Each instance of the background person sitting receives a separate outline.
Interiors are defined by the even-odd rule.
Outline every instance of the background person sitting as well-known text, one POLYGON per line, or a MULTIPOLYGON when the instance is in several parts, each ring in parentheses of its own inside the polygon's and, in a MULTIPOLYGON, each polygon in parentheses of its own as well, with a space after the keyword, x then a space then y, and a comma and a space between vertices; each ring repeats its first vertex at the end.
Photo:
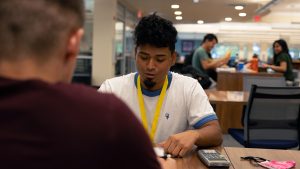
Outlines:
POLYGON ((246 68, 251 70, 255 72, 258 72, 258 64, 259 60, 258 59, 258 55, 257 54, 253 54, 252 59, 246 64, 246 68))
POLYGON ((274 41, 273 46, 273 64, 263 64, 263 67, 268 68, 270 68, 275 71, 283 73, 288 85, 293 84, 294 80, 293 68, 292 63, 292 59, 289 53, 288 45, 287 44, 285 40, 281 39, 274 41))
POLYGON ((211 55, 211 51, 218 42, 216 35, 212 34, 209 34, 205 35, 201 46, 196 49, 193 55, 192 61, 192 65, 202 73, 205 74, 210 77, 215 81, 217 81, 217 77, 216 68, 221 66, 226 65, 230 58, 230 52, 227 52, 224 57, 222 57, 218 59, 212 59, 211 55))
POLYGON ((222 135, 216 115, 203 89, 195 79, 169 71, 171 66, 176 62, 175 44, 177 39, 177 31, 172 22, 154 14, 143 17, 135 28, 134 34, 136 47, 135 50, 135 57, 137 72, 106 80, 101 86, 99 91, 113 93, 127 103, 141 121, 151 137, 154 143, 164 148, 166 152, 170 153, 174 156, 184 156, 190 152, 196 146, 218 146, 222 141, 222 135))

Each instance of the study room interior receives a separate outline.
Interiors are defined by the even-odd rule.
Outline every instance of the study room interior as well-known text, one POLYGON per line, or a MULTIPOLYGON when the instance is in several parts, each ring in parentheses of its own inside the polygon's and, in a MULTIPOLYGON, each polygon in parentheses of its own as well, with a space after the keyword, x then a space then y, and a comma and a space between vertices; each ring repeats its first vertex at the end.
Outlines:
MULTIPOLYGON (((85 8, 86 20, 84 25, 85 33, 81 43, 80 50, 77 60, 77 64, 73 78, 73 83, 80 83, 91 86, 97 90, 106 79, 120 76, 137 71, 135 63, 135 48, 133 36, 134 29, 140 18, 153 13, 172 21, 178 33, 175 49, 177 54, 176 62, 170 70, 183 75, 193 77, 192 73, 187 73, 183 71, 187 65, 186 61, 188 57, 194 57, 193 52, 202 45, 205 35, 211 33, 217 36, 218 42, 210 52, 212 61, 219 59, 229 52, 230 56, 226 64, 215 69, 217 80, 211 80, 210 86, 202 86, 217 116, 223 135, 223 144, 219 147, 212 147, 230 161, 230 168, 259 168, 252 163, 260 163, 254 160, 244 160, 239 157, 256 156, 269 160, 284 161, 294 161, 297 165, 293 168, 300 168, 300 70, 300 0, 166 0, 85 0, 85 8), (287 43, 291 60, 290 64, 293 80, 287 79, 286 74, 270 67, 274 62, 274 41, 282 39, 287 43), (254 70, 250 65, 255 63, 254 70), (255 55, 256 61, 252 61, 255 55)), ((186 157, 176 159, 177 169, 194 168, 208 168, 200 159, 195 151, 186 157)))

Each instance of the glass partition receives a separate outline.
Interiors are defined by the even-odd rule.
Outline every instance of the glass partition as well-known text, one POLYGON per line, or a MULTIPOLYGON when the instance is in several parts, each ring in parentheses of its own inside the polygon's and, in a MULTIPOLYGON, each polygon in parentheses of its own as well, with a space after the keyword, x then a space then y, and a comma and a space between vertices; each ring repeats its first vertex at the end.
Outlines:
POLYGON ((91 84, 91 78, 92 58, 92 54, 93 34, 93 16, 94 0, 85 0, 85 19, 84 28, 85 32, 82 38, 80 45, 80 50, 79 54, 77 58, 77 62, 72 81, 74 83, 83 83, 89 85, 91 84))
POLYGON ((124 70, 124 54, 123 49, 124 45, 123 41, 124 33, 124 23, 122 21, 118 20, 115 24, 115 75, 117 76, 123 74, 124 70))
POLYGON ((126 74, 132 72, 136 71, 136 69, 134 60, 134 48, 133 33, 135 25, 137 21, 137 19, 135 15, 124 6, 122 4, 118 3, 117 19, 116 23, 115 32, 116 30, 115 37, 115 75, 118 76, 126 74))

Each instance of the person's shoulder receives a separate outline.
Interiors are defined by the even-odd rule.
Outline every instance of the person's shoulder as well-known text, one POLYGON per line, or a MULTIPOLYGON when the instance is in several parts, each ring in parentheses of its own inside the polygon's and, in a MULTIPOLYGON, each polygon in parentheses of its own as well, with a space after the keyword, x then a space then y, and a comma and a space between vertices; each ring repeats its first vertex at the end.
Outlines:
POLYGON ((196 48, 194 53, 200 53, 204 50, 203 49, 200 45, 200 47, 196 48))
POLYGON ((134 77, 136 73, 130 73, 128 74, 112 78, 105 80, 105 83, 115 84, 120 85, 118 84, 123 84, 131 82, 134 80, 134 77))
POLYGON ((280 54, 281 58, 282 57, 288 58, 289 56, 289 54, 283 52, 283 53, 280 54))
POLYGON ((201 46, 197 48, 195 52, 195 55, 202 56, 206 56, 207 55, 205 49, 201 46))
POLYGON ((175 73, 172 72, 172 76, 173 76, 172 80, 172 84, 171 84, 173 89, 177 92, 181 91, 188 95, 186 96, 191 96, 192 93, 197 94, 195 93, 201 92, 199 93, 204 93, 204 90, 200 84, 197 80, 191 77, 190 77, 175 73))
POLYGON ((191 77, 180 74, 174 72, 170 72, 172 73, 172 83, 174 82, 175 84, 186 85, 193 85, 198 84, 198 81, 195 79, 191 77))
POLYGON ((289 54, 283 52, 279 54, 278 57, 279 60, 288 60, 289 58, 289 54))
POLYGON ((111 93, 115 93, 117 95, 126 91, 134 86, 135 77, 136 73, 131 73, 129 74, 120 76, 105 80, 100 86, 99 91, 107 92, 111 93))
POLYGON ((201 46, 197 49, 199 49, 199 52, 205 52, 205 49, 201 46))
MULTIPOLYGON (((80 84, 59 83, 53 84, 38 80, 29 80, 27 81, 18 82, 18 85, 14 85, 19 88, 20 92, 24 93, 27 102, 38 103, 39 107, 39 111, 43 112, 44 116, 48 116, 53 120, 57 120, 59 116, 59 120, 62 123, 58 123, 57 126, 67 121, 71 118, 77 119, 81 119, 83 117, 87 120, 92 121, 90 120, 95 119, 94 123, 98 123, 102 121, 101 119, 112 119, 117 116, 125 114, 130 112, 129 108, 120 100, 115 96, 111 94, 107 94, 98 92, 96 88, 94 88, 80 84)), ((78 121, 78 125, 82 123, 78 121)))
POLYGON ((129 120, 135 117, 131 116, 131 112, 127 105, 115 95, 113 94, 99 92, 94 88, 78 84, 57 84, 54 88, 52 93, 47 95, 48 97, 45 101, 49 102, 56 107, 52 109, 54 109, 55 113, 62 112, 68 112, 64 116, 64 120, 66 120, 68 115, 72 117, 83 117, 87 120, 94 121, 90 123, 96 124, 96 123, 105 121, 105 123, 117 122, 121 125, 120 119, 125 119, 129 120))
POLYGON ((64 102, 69 105, 73 105, 73 107, 89 107, 93 109, 100 108, 105 105, 114 104, 118 104, 120 101, 112 94, 103 93, 97 92, 97 89, 81 84, 67 84, 61 83, 55 85, 50 88, 50 90, 52 94, 49 94, 49 98, 50 97, 56 96, 58 98, 57 101, 64 102))

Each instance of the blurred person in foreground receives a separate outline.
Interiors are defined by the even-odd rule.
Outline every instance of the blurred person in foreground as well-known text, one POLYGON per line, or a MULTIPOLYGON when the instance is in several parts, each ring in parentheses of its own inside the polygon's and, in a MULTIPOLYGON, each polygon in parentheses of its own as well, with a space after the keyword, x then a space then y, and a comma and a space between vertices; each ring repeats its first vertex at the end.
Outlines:
POLYGON ((289 53, 289 49, 287 44, 285 40, 281 39, 274 41, 273 45, 273 64, 263 64, 263 67, 267 68, 271 68, 273 70, 277 72, 283 73, 286 81, 287 81, 287 84, 295 82, 294 81, 293 68, 292 63, 292 59, 289 53))
POLYGON ((84 8, 82 0, 0 0, 0 52, 0 134, 0 168, 18 169, 23 168, 39 169, 68 168, 84 169, 115 168, 156 169, 160 167, 149 139, 143 128, 125 104, 111 94, 99 94, 91 88, 80 85, 70 84, 79 48, 79 43, 83 34, 84 8))
POLYGON ((227 64, 228 60, 229 62, 231 52, 229 51, 226 52, 225 56, 221 57, 217 59, 213 59, 212 60, 211 51, 218 42, 216 35, 212 34, 206 34, 202 42, 201 46, 196 49, 193 55, 192 62, 193 67, 194 67, 202 73, 207 75, 213 79, 215 81, 217 81, 217 77, 216 68, 220 67, 227 64))
POLYGON ((126 102, 143 124, 154 144, 163 147, 166 152, 170 153, 174 156, 184 156, 193 149, 194 145, 201 146, 217 146, 221 144, 222 140, 222 135, 216 115, 208 100, 207 96, 197 80, 169 71, 171 66, 175 63, 176 59, 175 46, 177 35, 177 31, 171 22, 155 14, 153 14, 142 18, 137 25, 134 32, 135 42, 135 59, 138 72, 132 73, 107 80, 101 85, 99 91, 113 93, 126 102))

